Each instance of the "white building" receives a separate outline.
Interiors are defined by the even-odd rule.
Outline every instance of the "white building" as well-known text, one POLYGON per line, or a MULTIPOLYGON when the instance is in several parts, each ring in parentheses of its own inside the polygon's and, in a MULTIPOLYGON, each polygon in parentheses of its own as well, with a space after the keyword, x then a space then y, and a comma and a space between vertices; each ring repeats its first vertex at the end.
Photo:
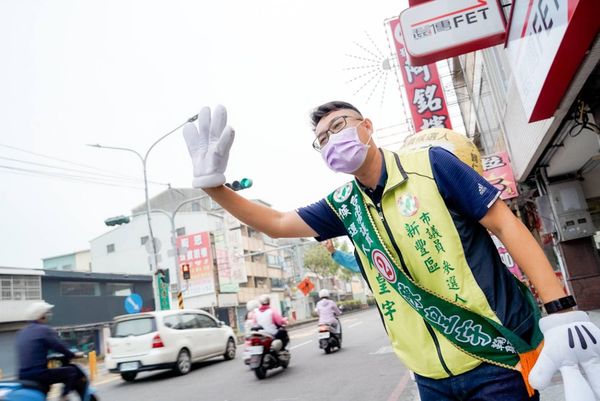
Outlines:
POLYGON ((15 338, 17 331, 24 327, 27 322, 26 309, 34 302, 42 299, 41 276, 45 274, 41 270, 7 267, 0 267, 0 376, 11 376, 16 374, 16 355, 15 338))

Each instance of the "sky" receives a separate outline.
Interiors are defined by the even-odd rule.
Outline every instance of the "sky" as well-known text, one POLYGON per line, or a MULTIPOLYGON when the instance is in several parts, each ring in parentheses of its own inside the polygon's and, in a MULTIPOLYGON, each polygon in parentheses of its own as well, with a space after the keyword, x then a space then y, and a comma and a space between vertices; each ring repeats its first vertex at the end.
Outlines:
MULTIPOLYGON (((0 2, 0 245, 0 266, 41 267, 42 258, 89 248, 89 241, 108 230, 102 222, 108 217, 127 213, 143 201, 142 165, 133 153, 87 147, 88 143, 131 148, 144 153, 153 142, 198 112, 204 106, 225 105, 236 134, 226 174, 229 181, 249 176, 255 184, 243 195, 264 200, 281 210, 290 210, 319 200, 349 177, 329 171, 318 153, 311 148, 312 134, 307 114, 317 105, 335 99, 353 103, 389 138, 390 134, 406 135, 406 118, 395 74, 388 74, 385 84, 381 74, 367 74, 391 53, 383 20, 398 15, 408 2, 370 2, 350 0, 305 1, 257 0, 188 1, 76 0, 37 1, 7 0, 0 2)), ((174 187, 190 187, 192 178, 191 162, 180 130, 155 146, 148 159, 149 180, 159 183, 169 183, 174 187)), ((151 184, 151 196, 167 188, 163 185, 151 184)))

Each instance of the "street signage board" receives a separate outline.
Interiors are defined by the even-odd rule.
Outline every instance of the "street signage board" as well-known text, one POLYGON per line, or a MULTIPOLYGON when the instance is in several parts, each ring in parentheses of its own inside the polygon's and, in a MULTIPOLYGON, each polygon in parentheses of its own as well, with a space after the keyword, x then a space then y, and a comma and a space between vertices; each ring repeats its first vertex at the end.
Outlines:
POLYGON ((409 63, 403 41, 403 37, 400 28, 399 18, 395 18, 388 22, 397 54, 399 65, 403 79, 414 127, 416 132, 429 128, 440 127, 451 129, 452 127, 446 100, 436 64, 434 63, 423 66, 413 66, 409 63))
POLYGON ((506 35, 506 23, 500 3, 496 0, 432 0, 407 8, 400 13, 400 25, 409 62, 414 66, 420 66, 499 44, 504 42, 506 35))
POLYGON ((141 296, 137 293, 133 293, 131 294, 125 298, 124 303, 124 307, 127 313, 131 314, 136 313, 138 313, 142 311, 143 304, 143 300, 141 296))
POLYGON ((506 50, 512 70, 512 75, 516 85, 529 122, 534 122, 553 116, 593 40, 600 28, 600 19, 598 15, 598 0, 573 0, 547 1, 519 1, 513 2, 510 19, 510 25, 506 45, 506 50))

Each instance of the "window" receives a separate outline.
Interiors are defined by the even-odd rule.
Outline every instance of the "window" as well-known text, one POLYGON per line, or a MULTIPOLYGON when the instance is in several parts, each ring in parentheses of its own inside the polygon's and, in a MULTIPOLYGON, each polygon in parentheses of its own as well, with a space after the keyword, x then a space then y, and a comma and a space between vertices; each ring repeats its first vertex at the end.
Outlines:
POLYGON ((176 229, 176 235, 179 236, 184 236, 186 234, 185 227, 181 227, 176 229))
POLYGON ((119 337, 138 336, 150 333, 156 331, 156 326, 155 321, 153 317, 142 317, 144 318, 130 319, 118 322, 114 326, 112 332, 112 337, 119 337))
POLYGON ((218 326, 214 319, 211 318, 205 315, 197 315, 197 320, 200 328, 213 328, 218 327, 218 326))
POLYGON ((99 296, 100 292, 99 283, 87 282, 60 282, 60 292, 62 296, 99 296))
POLYGON ((281 267, 282 262, 280 257, 277 255, 267 254, 267 262, 268 266, 273 267, 281 267))
POLYGON ((113 244, 108 244, 106 248, 107 248, 107 253, 113 253, 115 250, 115 245, 113 244))
POLYGON ((107 294, 111 296, 128 296, 132 294, 133 292, 132 284, 128 283, 108 283, 107 286, 107 294))
POLYGON ((142 236, 140 239, 140 243, 141 245, 145 245, 149 239, 149 237, 147 236, 142 236))
POLYGON ((0 298, 2 300, 37 300, 41 299, 41 284, 39 276, 26 276, 22 275, 20 276, 3 276, 0 282, 1 293, 0 298))
POLYGON ((181 330, 182 328, 181 326, 180 315, 176 314, 175 315, 171 315, 163 317, 163 323, 165 327, 171 328, 177 330, 181 330))
POLYGON ((195 329, 200 328, 199 322, 196 317, 198 316, 194 314, 182 314, 181 317, 181 325, 182 329, 195 329))

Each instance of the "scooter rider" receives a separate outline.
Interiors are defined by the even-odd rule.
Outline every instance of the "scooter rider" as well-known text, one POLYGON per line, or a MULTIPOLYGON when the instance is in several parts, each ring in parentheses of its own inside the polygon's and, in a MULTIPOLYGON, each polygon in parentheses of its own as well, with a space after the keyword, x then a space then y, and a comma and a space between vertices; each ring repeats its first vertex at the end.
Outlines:
POLYGON ((87 377, 77 366, 71 365, 51 369, 47 369, 47 356, 50 351, 61 353, 69 360, 78 356, 69 350, 67 344, 60 339, 56 331, 47 325, 51 315, 51 311, 54 306, 43 301, 39 301, 31 305, 28 309, 27 314, 32 323, 18 332, 16 340, 17 353, 19 362, 19 379, 34 381, 47 388, 56 383, 64 383, 61 399, 66 400, 70 391, 75 390, 83 400, 87 384, 87 377))
POLYGON ((288 345, 289 339, 287 332, 284 326, 288 323, 287 319, 282 317, 279 313, 270 307, 270 296, 264 294, 259 297, 259 302, 261 305, 258 310, 255 311, 255 323, 263 327, 263 330, 272 335, 277 339, 281 340, 283 344, 283 350, 288 345))
POLYGON ((332 326, 336 333, 340 332, 339 331, 339 325, 337 317, 342 313, 335 302, 328 297, 330 297, 330 293, 328 289, 321 289, 319 292, 320 299, 316 306, 315 310, 319 317, 319 324, 326 324, 332 326))

